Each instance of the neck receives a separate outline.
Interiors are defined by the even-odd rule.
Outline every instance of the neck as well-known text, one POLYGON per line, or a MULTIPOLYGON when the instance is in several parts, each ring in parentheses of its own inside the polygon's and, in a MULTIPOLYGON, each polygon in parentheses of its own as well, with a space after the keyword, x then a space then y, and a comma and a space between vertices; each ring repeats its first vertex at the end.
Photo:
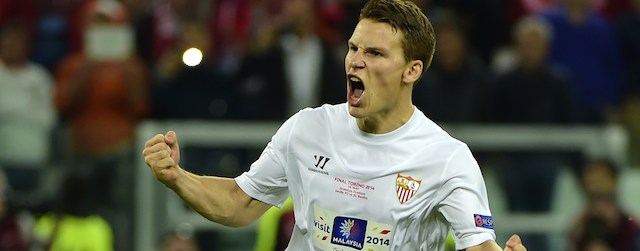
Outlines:
POLYGON ((397 129, 406 124, 413 114, 414 108, 410 100, 402 105, 397 105, 395 109, 382 111, 373 115, 362 118, 357 118, 357 124, 360 129, 365 132, 375 134, 383 134, 391 132, 397 129))

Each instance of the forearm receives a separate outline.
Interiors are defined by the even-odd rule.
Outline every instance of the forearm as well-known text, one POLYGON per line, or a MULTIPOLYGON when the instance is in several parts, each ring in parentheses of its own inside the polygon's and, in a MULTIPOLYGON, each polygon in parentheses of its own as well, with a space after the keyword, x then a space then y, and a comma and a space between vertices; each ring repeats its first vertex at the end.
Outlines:
MULTIPOLYGON (((522 239, 517 235, 515 234, 510 237, 505 246, 504 251, 527 251, 526 247, 522 243, 522 239)), ((491 240, 483 243, 479 245, 471 247, 466 249, 468 251, 502 251, 502 249, 495 241, 491 240)))
POLYGON ((466 251, 502 251, 502 248, 494 241, 487 241, 479 245, 472 247, 466 249, 466 251))
POLYGON ((182 175, 179 175, 171 189, 175 191, 190 207, 206 218, 214 222, 229 226, 236 227, 249 225, 262 215, 268 208, 265 204, 254 200, 243 192, 237 185, 234 179, 208 176, 199 176, 181 169, 182 175))

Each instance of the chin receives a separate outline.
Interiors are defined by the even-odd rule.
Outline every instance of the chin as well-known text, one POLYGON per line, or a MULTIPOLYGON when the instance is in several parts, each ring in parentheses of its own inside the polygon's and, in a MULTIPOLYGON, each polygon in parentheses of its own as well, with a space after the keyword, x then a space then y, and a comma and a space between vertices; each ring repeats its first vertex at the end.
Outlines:
POLYGON ((353 117, 358 118, 362 118, 366 117, 366 113, 362 107, 356 107, 349 105, 349 114, 353 117))

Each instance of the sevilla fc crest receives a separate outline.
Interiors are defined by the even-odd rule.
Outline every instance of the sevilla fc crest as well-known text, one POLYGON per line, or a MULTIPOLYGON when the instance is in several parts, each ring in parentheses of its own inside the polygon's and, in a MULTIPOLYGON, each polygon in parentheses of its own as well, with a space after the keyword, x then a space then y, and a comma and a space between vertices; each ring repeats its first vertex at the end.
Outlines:
POLYGON ((396 190, 397 196, 401 204, 403 204, 411 199, 417 192, 421 185, 421 180, 417 180, 409 176, 403 176, 397 173, 396 184, 396 190))

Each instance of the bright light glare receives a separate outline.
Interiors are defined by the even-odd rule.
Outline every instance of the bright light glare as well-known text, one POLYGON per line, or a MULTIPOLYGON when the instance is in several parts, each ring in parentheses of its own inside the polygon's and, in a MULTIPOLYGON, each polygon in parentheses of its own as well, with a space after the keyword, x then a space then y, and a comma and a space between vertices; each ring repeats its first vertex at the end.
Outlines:
POLYGON ((190 48, 184 52, 182 59, 184 64, 191 67, 199 65, 201 63, 203 56, 202 51, 197 48, 190 48))

